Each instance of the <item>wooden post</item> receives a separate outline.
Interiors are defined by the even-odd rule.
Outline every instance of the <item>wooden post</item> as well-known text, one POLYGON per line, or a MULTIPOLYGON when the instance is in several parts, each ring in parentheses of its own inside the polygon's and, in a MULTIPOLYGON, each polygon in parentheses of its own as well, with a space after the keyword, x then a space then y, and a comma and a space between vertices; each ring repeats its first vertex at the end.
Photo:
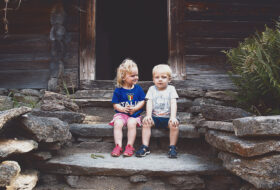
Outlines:
POLYGON ((182 80, 186 79, 186 67, 184 61, 184 0, 168 0, 168 45, 169 57, 168 62, 173 72, 172 75, 173 79, 178 80, 182 80))
POLYGON ((80 69, 80 80, 94 80, 96 76, 96 71, 95 67, 96 63, 95 44, 95 38, 96 34, 95 29, 96 21, 95 16, 96 0, 84 0, 80 1, 81 10, 80 15, 80 69))

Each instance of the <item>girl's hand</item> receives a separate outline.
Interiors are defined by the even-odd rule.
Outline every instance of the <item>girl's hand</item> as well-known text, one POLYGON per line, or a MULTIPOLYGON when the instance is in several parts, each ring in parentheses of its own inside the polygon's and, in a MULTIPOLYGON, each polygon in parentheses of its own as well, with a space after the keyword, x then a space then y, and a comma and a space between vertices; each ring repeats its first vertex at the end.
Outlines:
POLYGON ((179 125, 179 120, 178 122, 177 118, 172 118, 172 116, 169 120, 169 124, 172 128, 173 127, 177 128, 179 125))
POLYGON ((145 116, 143 120, 143 124, 147 125, 151 125, 150 126, 154 124, 153 120, 151 116, 145 116))
POLYGON ((136 111, 135 107, 129 106, 128 107, 128 111, 129 109, 128 113, 131 115, 133 115, 136 111))
POLYGON ((130 109, 129 107, 122 107, 121 110, 122 108, 121 112, 125 113, 129 113, 130 109))

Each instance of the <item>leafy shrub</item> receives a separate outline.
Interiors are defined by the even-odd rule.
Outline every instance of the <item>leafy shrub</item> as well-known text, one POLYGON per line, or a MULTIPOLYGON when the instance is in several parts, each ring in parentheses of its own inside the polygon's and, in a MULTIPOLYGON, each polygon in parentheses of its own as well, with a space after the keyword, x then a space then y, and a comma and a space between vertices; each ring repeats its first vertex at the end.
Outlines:
POLYGON ((251 37, 245 39, 244 42, 241 42, 238 47, 224 52, 228 58, 228 62, 232 65, 232 71, 229 73, 239 92, 236 98, 239 104, 240 105, 251 110, 261 115, 274 114, 280 114, 280 22, 276 20, 275 29, 266 26, 264 32, 258 33, 251 37))

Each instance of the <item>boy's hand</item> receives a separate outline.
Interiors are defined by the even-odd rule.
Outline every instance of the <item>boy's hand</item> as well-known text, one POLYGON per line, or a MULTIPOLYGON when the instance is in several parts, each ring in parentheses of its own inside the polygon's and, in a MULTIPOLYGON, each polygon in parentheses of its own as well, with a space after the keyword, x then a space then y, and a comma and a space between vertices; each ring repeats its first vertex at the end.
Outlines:
POLYGON ((143 124, 148 125, 153 125, 154 124, 153 120, 151 116, 145 116, 143 120, 143 124))
POLYGON ((177 118, 170 118, 169 120, 169 124, 172 128, 173 127, 177 128, 179 125, 179 120, 178 122, 177 118))

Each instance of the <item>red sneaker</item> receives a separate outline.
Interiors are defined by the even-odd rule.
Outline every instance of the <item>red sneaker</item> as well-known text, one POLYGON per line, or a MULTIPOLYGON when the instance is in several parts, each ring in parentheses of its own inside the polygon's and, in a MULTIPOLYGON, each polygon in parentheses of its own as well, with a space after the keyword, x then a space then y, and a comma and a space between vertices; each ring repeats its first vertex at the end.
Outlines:
POLYGON ((111 153, 111 156, 115 157, 119 157, 120 155, 123 151, 123 149, 117 144, 111 153))
POLYGON ((130 145, 128 144, 126 147, 123 155, 127 157, 131 157, 134 153, 135 149, 130 145))

